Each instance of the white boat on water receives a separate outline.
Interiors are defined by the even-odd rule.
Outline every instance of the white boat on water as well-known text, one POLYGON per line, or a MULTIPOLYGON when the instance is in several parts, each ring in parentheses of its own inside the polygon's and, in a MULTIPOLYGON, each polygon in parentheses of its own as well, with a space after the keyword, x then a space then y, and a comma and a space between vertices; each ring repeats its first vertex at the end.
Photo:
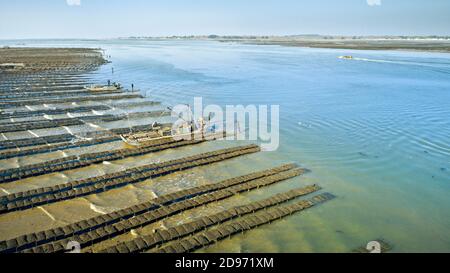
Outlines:
POLYGON ((355 58, 354 57, 349 55, 345 55, 347 56, 339 56, 339 59, 347 59, 351 60, 355 58))

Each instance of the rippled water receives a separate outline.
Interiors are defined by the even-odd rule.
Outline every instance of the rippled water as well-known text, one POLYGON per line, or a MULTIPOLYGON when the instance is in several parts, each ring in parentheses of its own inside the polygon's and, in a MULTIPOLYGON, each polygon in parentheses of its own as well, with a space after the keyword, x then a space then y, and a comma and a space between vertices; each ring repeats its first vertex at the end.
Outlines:
MULTIPOLYGON (((153 100, 161 100, 166 104, 193 103, 193 96, 202 96, 205 103, 226 104, 279 104, 281 111, 281 146, 277 152, 253 155, 244 161, 238 159, 219 164, 214 168, 201 168, 202 180, 217 180, 287 162, 296 162, 313 171, 304 177, 235 198, 254 201, 302 185, 316 183, 338 196, 336 200, 306 212, 220 243, 204 251, 249 252, 345 252, 378 238, 383 238, 392 244, 397 252, 417 251, 421 252, 450 251, 450 127, 450 54, 407 52, 334 50, 245 45, 196 41, 111 41, 29 41, 26 45, 65 45, 103 47, 114 62, 89 76, 95 81, 118 80, 126 86, 133 84, 153 100), (354 60, 337 59, 342 55, 354 55, 354 60), (111 74, 112 65, 115 73, 111 74)), ((121 163, 130 166, 135 164, 128 159, 121 163)), ((201 152, 188 148, 186 153, 201 152)), ((222 206, 233 206, 232 200, 222 206)), ((100 205, 102 200, 90 200, 100 205)), ((190 176, 183 178, 187 184, 190 176)), ((201 214, 200 209, 191 213, 201 214)))

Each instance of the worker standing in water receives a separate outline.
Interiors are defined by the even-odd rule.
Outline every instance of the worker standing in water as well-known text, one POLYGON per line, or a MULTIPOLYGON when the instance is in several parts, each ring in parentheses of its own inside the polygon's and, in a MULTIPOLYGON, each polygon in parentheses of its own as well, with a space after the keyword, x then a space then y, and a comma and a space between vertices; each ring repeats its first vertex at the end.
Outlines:
POLYGON ((114 74, 114 67, 112 67, 112 74, 114 74))
POLYGON ((134 84, 131 84, 132 90, 133 92, 134 90, 134 84))

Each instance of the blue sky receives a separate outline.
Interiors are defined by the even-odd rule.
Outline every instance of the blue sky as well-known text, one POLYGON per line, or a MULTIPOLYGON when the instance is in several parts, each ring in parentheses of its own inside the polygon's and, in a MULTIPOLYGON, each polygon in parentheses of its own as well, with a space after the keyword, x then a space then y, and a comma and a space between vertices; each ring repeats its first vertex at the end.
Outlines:
POLYGON ((250 34, 259 35, 324 34, 355 35, 450 35, 450 0, 444 0, 293 0, 12 0, 0 0, 0 39, 31 38, 106 38, 134 36, 201 35, 201 34, 238 35, 250 34))

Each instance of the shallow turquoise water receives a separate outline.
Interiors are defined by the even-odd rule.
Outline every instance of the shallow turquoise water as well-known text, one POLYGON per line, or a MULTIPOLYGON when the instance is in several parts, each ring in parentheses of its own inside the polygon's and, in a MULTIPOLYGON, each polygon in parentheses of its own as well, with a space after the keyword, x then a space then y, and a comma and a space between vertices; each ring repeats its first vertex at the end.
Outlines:
MULTIPOLYGON (((111 79, 129 86, 133 83, 150 97, 168 104, 193 103, 193 96, 202 96, 205 103, 226 104, 279 104, 281 112, 281 146, 277 152, 259 154, 257 159, 240 162, 240 168, 250 171, 282 162, 296 162, 313 171, 297 182, 307 184, 318 183, 327 191, 339 196, 336 200, 307 212, 218 244, 206 251, 281 252, 345 252, 377 238, 383 238, 392 244, 397 252, 450 252, 450 85, 450 54, 383 51, 356 51, 245 45, 197 41, 24 41, 28 45, 66 45, 103 47, 111 57, 113 63, 92 74, 92 79, 104 81, 111 79), (339 60, 340 55, 354 55, 356 60, 339 60), (115 74, 111 75, 111 66, 115 67, 115 74)), ((291 188, 292 184, 276 186, 272 192, 258 194, 251 198, 258 198, 291 188)), ((1 45, 16 42, 0 42, 1 45)))

